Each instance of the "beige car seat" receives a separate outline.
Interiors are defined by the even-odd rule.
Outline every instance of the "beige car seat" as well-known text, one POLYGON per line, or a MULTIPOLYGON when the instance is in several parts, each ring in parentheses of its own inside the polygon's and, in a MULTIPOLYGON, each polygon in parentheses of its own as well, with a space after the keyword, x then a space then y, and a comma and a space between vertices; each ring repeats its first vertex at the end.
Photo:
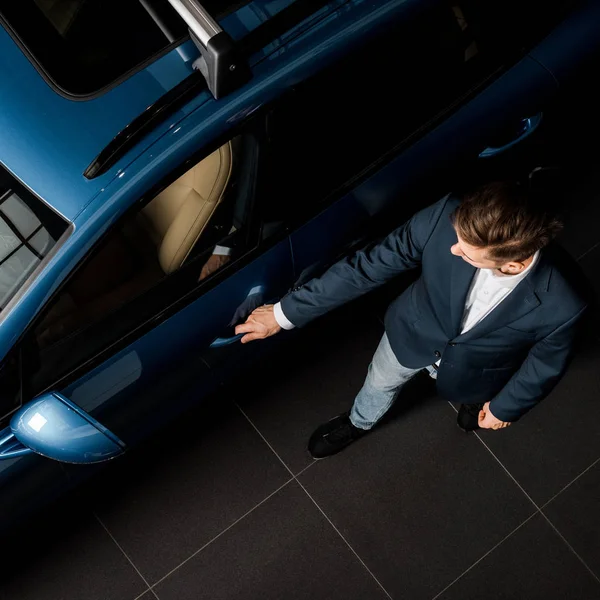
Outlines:
POLYGON ((193 167, 154 198, 142 211, 145 225, 158 249, 158 259, 163 270, 167 275, 179 269, 202 234, 223 197, 232 173, 232 145, 229 141, 193 167))

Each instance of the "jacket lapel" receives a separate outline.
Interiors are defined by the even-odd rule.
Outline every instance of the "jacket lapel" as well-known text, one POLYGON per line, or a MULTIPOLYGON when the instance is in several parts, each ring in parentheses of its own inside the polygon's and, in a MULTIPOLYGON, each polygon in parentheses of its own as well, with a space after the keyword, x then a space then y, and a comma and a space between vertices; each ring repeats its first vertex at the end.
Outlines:
POLYGON ((539 306, 541 302, 537 292, 546 290, 551 272, 551 268, 543 254, 533 270, 494 310, 460 338, 467 339, 479 338, 524 316, 539 306))
POLYGON ((464 339, 471 339, 481 337, 524 316, 540 305, 540 301, 533 289, 529 280, 531 274, 518 284, 519 285, 490 313, 461 337, 464 339))

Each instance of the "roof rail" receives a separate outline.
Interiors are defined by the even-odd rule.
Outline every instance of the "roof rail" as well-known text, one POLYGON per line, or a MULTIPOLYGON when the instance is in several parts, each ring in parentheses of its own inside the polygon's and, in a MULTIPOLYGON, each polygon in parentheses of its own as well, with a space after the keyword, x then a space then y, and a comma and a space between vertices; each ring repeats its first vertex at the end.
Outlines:
MULTIPOLYGON (((105 173, 136 144, 155 127, 205 89, 210 85, 208 78, 196 70, 157 100, 116 135, 101 151, 84 171, 84 177, 91 180, 105 173)), ((239 41, 239 50, 235 50, 234 57, 238 51, 245 56, 251 55, 330 2, 332 0, 295 0, 294 2, 260 25, 239 41)), ((236 80, 238 64, 243 75, 244 69, 249 69, 243 60, 229 63, 237 66, 230 70, 225 79, 225 90, 230 91, 243 83, 244 77, 236 80)), ((212 29, 201 36, 210 47, 210 42, 223 32, 211 36, 211 32, 221 29, 209 16, 212 29)), ((223 85, 213 61, 212 64, 216 74, 212 74, 212 82, 221 86, 218 91, 223 94, 223 85)))
POLYGON ((251 77, 251 71, 246 61, 232 39, 219 25, 203 7, 198 0, 169 0, 170 4, 179 14, 188 26, 191 38, 201 53, 200 57, 193 63, 193 67, 201 72, 204 77, 211 92, 216 99, 223 97, 248 81, 251 77))

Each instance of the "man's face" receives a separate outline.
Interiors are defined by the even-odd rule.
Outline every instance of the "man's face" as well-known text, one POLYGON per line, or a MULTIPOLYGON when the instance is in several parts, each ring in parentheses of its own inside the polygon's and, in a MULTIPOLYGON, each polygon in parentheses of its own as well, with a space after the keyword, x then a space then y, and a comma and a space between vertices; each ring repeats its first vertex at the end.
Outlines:
POLYGON ((457 243, 451 246, 450 250, 452 254, 463 259, 474 267, 486 269, 495 269, 506 275, 513 275, 518 273, 524 269, 526 265, 524 263, 514 261, 502 262, 491 260, 487 258, 487 252, 486 248, 480 248, 469 245, 457 235, 457 243))

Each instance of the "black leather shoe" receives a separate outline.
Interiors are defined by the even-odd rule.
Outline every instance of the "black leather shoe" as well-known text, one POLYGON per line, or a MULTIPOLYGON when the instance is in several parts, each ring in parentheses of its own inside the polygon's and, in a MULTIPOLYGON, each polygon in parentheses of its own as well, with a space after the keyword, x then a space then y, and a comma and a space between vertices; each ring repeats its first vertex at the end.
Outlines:
POLYGON ((466 432, 475 431, 473 430, 479 429, 478 420, 478 416, 484 405, 483 403, 476 403, 474 404, 462 404, 458 412, 457 421, 458 426, 466 432))
POLYGON ((349 411, 334 418, 316 429, 309 439, 308 449, 313 458, 318 459, 330 456, 339 452, 355 441, 370 431, 355 427, 350 421, 349 411))

